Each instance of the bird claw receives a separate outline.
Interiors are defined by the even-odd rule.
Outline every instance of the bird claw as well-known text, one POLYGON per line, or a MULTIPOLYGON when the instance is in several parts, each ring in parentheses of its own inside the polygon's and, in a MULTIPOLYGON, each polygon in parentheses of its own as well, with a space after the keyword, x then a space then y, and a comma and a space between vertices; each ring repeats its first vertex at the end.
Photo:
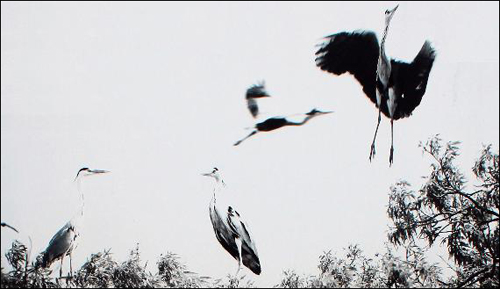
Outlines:
POLYGON ((394 150, 391 146, 390 153, 389 161, 390 165, 391 166, 393 162, 393 154, 394 150))
POLYGON ((372 144, 371 147, 369 159, 371 163, 372 158, 374 158, 376 153, 375 148, 375 144, 372 144))

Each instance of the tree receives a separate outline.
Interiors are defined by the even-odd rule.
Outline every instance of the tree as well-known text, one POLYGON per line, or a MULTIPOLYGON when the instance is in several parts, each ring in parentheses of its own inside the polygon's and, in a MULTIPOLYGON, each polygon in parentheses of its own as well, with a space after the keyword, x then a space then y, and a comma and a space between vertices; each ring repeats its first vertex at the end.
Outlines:
POLYGON ((396 256, 390 246, 387 245, 385 254, 377 254, 372 258, 366 257, 358 245, 351 245, 344 250, 346 256, 338 257, 330 251, 326 252, 319 257, 319 272, 318 276, 312 276, 302 277, 292 270, 286 270, 280 283, 274 287, 287 288, 375 288, 437 287, 441 284, 440 277, 441 273, 440 268, 434 264, 430 264, 425 260, 424 251, 417 247, 412 246, 407 248, 405 258, 401 258, 396 256))
POLYGON ((82 288, 87 287, 106 288, 110 287, 113 283, 114 270, 116 269, 118 265, 112 258, 109 250, 105 250, 96 254, 92 254, 90 258, 78 271, 75 275, 74 281, 77 286, 82 288))
POLYGON ((17 240, 12 243, 12 247, 6 254, 7 261, 13 268, 10 272, 6 273, 3 272, 3 266, 1 273, 1 288, 20 288, 24 287, 43 288, 54 288, 59 287, 57 283, 53 281, 50 275, 51 272, 47 269, 42 268, 36 264, 40 263, 42 256, 38 256, 36 262, 29 262, 28 248, 17 240))
POLYGON ((11 271, 4 273, 4 267, 1 271, 1 288, 52 288, 71 287, 86 288, 205 288, 209 287, 228 288, 244 288, 253 287, 252 281, 247 280, 245 276, 238 277, 229 275, 223 279, 214 280, 208 277, 202 276, 188 270, 186 266, 180 262, 176 254, 169 252, 161 256, 157 262, 158 271, 153 274, 146 270, 146 265, 141 264, 139 246, 132 250, 128 259, 121 263, 115 262, 109 249, 91 255, 81 268, 76 271, 73 276, 65 276, 55 279, 51 277, 52 271, 48 268, 40 268, 42 254, 33 262, 29 262, 27 247, 16 240, 6 254, 7 261, 12 267, 11 271))
POLYGON ((432 171, 426 182, 418 192, 411 190, 409 182, 403 181, 399 182, 391 188, 390 200, 387 212, 393 224, 388 236, 391 243, 397 246, 413 246, 416 240, 421 239, 431 246, 438 240, 447 246, 449 255, 456 265, 457 276, 449 286, 463 287, 467 286, 498 287, 499 283, 499 182, 499 154, 491 152, 491 145, 485 147, 472 169, 479 184, 474 186, 475 190, 467 190, 467 182, 463 174, 457 167, 454 162, 459 153, 458 142, 448 142, 443 148, 440 136, 435 136, 424 144, 420 144, 424 153, 430 155, 433 161, 431 167, 432 171))
POLYGON ((159 279, 165 283, 163 287, 182 288, 201 288, 208 287, 209 283, 208 284, 209 277, 204 277, 197 274, 193 272, 187 270, 187 268, 184 264, 180 263, 177 255, 168 251, 166 255, 161 255, 159 261, 157 262, 159 279))

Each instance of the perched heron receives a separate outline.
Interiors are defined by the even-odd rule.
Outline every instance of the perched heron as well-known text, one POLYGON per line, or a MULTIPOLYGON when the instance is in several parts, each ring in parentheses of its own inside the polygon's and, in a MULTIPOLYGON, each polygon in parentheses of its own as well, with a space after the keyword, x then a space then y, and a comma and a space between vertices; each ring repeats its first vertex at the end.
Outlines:
POLYGON ((83 190, 81 187, 81 182, 83 178, 93 175, 108 173, 108 171, 104 170, 90 169, 85 167, 79 170, 75 178, 75 180, 81 199, 81 207, 78 213, 57 232, 50 241, 48 246, 43 253, 42 264, 41 264, 43 268, 50 267, 53 262, 61 258, 60 278, 62 275, 62 270, 64 257, 69 255, 70 263, 70 274, 72 274, 72 254, 77 245, 80 235, 80 229, 83 224, 84 212, 84 195, 83 190))
POLYGON ((259 108, 257 104, 257 100, 255 99, 259 98, 270 97, 270 96, 265 90, 265 85, 264 81, 263 81, 259 83, 251 86, 251 87, 247 89, 246 94, 247 106, 250 112, 255 119, 258 116, 259 112, 259 108))
POLYGON ((214 230, 217 239, 224 249, 230 253, 238 262, 238 268, 236 275, 239 273, 242 263, 254 273, 258 275, 261 273, 261 267, 255 243, 249 231, 248 226, 243 220, 238 212, 230 206, 224 206, 217 203, 217 195, 225 185, 218 169, 214 168, 211 173, 206 173, 201 175, 215 178, 216 184, 213 193, 213 197, 210 203, 209 208, 210 217, 214 230))
POLYGON ((285 117, 276 117, 270 118, 262 122, 256 124, 254 129, 249 135, 238 141, 233 146, 237 146, 243 142, 243 141, 259 132, 268 132, 286 126, 299 126, 303 125, 313 118, 317 116, 332 113, 332 111, 325 112, 314 109, 309 112, 304 114, 305 115, 304 119, 300 122, 295 122, 287 120, 285 117))
POLYGON ((9 228, 17 233, 19 233, 18 230, 11 226, 3 222, 0 223, 1 227, 5 227, 9 228))
POLYGON ((418 54, 410 64, 393 59, 389 60, 385 53, 385 43, 390 22, 399 5, 394 8, 385 12, 385 29, 379 46, 378 40, 374 32, 366 31, 342 32, 325 37, 325 41, 316 53, 316 65, 323 70, 337 75, 341 75, 347 72, 352 73, 363 87, 363 91, 376 106, 379 110, 377 125, 371 147, 369 158, 370 162, 375 155, 375 141, 382 114, 391 119, 391 145, 389 161, 390 166, 393 162, 393 121, 410 116, 414 110, 420 103, 425 92, 428 79, 436 54, 429 41, 425 41, 418 54))

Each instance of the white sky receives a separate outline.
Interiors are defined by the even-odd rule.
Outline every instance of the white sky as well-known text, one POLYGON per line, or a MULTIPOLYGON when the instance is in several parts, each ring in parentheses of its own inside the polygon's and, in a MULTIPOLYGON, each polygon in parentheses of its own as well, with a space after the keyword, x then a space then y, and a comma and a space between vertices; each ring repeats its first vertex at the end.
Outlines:
MULTIPOLYGON (((221 169, 234 205, 249 224, 256 239, 263 270, 260 276, 244 271, 259 286, 277 285, 284 269, 295 269, 300 273, 317 274, 318 257, 325 249, 340 253, 349 243, 359 243, 367 254, 383 251, 389 221, 386 215, 389 187, 402 178, 419 188, 432 160, 422 154, 418 144, 439 132, 444 140, 462 140, 460 163, 467 175, 484 144, 499 145, 499 2, 421 3, 402 2, 392 21, 386 45, 389 55, 410 62, 428 38, 438 52, 423 101, 410 118, 395 122, 395 161, 389 169, 390 125, 384 117, 378 133, 376 159, 371 163, 367 160, 378 113, 352 76, 335 77, 315 67, 315 45, 326 35, 346 30, 367 29, 382 32, 384 11, 398 2, 334 3, 57 3, 1 3, 1 219, 33 238, 33 254, 41 252, 55 232, 77 211, 79 199, 73 179, 79 168, 86 166, 110 170, 113 174, 86 179, 86 220, 81 242, 73 257, 76 268, 91 254, 111 247, 117 261, 123 261, 138 242, 143 259, 154 265, 162 253, 173 250, 192 271, 219 279, 235 272, 238 263, 217 243, 207 212, 214 182, 199 175, 215 166, 221 169), (231 144, 246 135, 253 121, 245 105, 244 94, 247 86, 264 79, 272 98, 259 102, 266 117, 306 112, 315 107, 336 112, 313 120, 305 126, 259 134, 235 148, 231 144)), ((3 255, 14 238, 26 238, 2 229, 1 249, 3 255)))

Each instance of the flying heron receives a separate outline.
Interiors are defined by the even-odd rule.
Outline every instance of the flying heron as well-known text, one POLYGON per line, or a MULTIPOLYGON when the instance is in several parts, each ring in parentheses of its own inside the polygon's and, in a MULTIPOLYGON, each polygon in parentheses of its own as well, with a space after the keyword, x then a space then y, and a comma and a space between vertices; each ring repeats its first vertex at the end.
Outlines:
POLYGON ((390 22, 399 5, 394 8, 385 12, 385 29, 379 46, 378 40, 374 32, 362 30, 351 32, 342 32, 325 37, 325 41, 316 53, 316 65, 323 70, 337 75, 341 75, 347 72, 351 73, 363 87, 363 91, 379 110, 377 125, 371 146, 369 160, 375 156, 375 141, 382 113, 391 120, 391 146, 389 160, 390 166, 393 162, 393 121, 410 116, 414 110, 420 103, 425 92, 429 76, 436 54, 429 41, 425 41, 419 52, 412 62, 408 63, 393 59, 389 60, 385 53, 385 44, 390 22))
POLYGON ((267 132, 275 130, 285 126, 299 126, 303 125, 313 118, 317 116, 332 113, 332 111, 328 111, 324 112, 313 108, 310 112, 303 114, 305 115, 304 119, 300 122, 294 122, 289 120, 285 117, 273 117, 266 120, 255 125, 255 129, 248 135, 234 144, 234 146, 238 146, 240 144, 245 140, 259 132, 267 132))
POLYGON ((79 170, 75 178, 75 180, 81 199, 81 207, 78 213, 57 232, 50 241, 46 249, 43 253, 42 266, 44 268, 50 267, 53 262, 61 258, 60 278, 62 275, 62 270, 64 257, 69 255, 70 263, 70 274, 72 274, 72 254, 77 245, 77 241, 79 241, 81 225, 83 225, 84 211, 84 193, 81 187, 81 182, 84 177, 106 173, 109 172, 105 170, 91 169, 85 167, 79 170))
POLYGON ((214 178, 216 183, 213 192, 213 196, 209 206, 209 212, 214 231, 217 239, 224 249, 232 255, 238 262, 238 268, 236 275, 239 273, 242 264, 248 268, 258 276, 261 272, 261 267, 255 243, 249 231, 248 226, 243 220, 238 212, 231 206, 226 207, 218 204, 216 199, 218 195, 222 190, 225 185, 219 171, 215 166, 211 173, 206 173, 201 175, 214 178))

